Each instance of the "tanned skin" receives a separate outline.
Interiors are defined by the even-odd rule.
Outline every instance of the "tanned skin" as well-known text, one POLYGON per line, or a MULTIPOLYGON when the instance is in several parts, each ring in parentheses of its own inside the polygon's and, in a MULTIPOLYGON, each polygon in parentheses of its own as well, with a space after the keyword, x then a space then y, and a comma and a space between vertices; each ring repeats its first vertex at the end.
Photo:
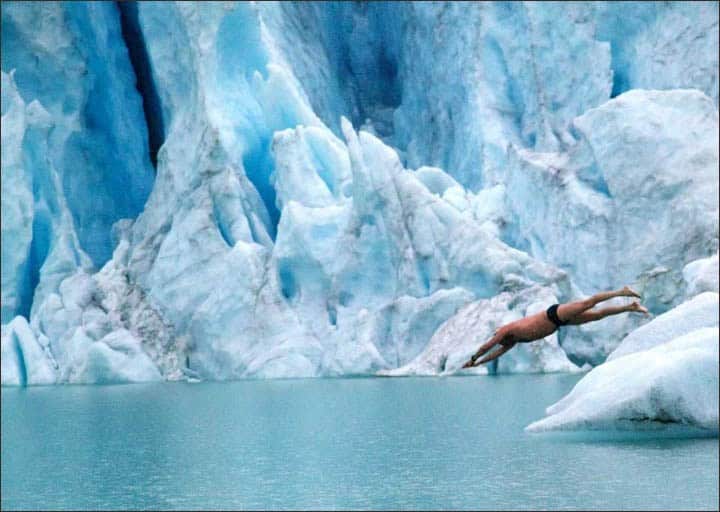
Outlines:
MULTIPOLYGON (((463 368, 477 366, 494 360, 512 348, 519 342, 528 342, 538 340, 550 335, 558 328, 547 316, 546 310, 518 320, 505 325, 496 330, 492 338, 480 347, 463 368), (501 348, 477 361, 478 358, 486 354, 494 345, 500 345, 501 348)), ((578 325, 599 320, 606 317, 626 312, 638 312, 648 315, 648 310, 636 301, 624 306, 611 306, 597 310, 591 309, 599 303, 615 297, 633 297, 640 298, 639 294, 626 286, 619 290, 598 293, 584 300, 558 305, 557 315, 560 320, 568 325, 578 325)))

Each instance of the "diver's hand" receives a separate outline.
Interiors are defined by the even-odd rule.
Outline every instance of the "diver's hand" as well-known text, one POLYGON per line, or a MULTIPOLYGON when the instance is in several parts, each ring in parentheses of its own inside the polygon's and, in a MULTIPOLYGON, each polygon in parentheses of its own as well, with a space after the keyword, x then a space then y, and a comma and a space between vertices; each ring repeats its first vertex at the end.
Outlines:
POLYGON ((462 368, 467 368, 474 367, 476 359, 479 357, 477 353, 476 353, 464 364, 462 368))

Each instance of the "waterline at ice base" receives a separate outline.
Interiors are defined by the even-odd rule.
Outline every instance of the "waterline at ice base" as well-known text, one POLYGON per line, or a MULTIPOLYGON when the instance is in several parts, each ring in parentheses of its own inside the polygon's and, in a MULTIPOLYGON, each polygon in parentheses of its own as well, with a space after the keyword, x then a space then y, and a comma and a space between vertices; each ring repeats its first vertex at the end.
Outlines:
POLYGON ((470 376, 478 380, 511 373, 587 372, 574 389, 527 430, 640 429, 673 425, 718 435, 718 4, 714 2, 452 3, 374 2, 370 3, 10 2, 2 5, 2 385, 7 386, 362 376, 470 376), (591 324, 563 327, 540 341, 519 345, 489 365, 463 370, 462 365, 500 326, 542 310, 628 285, 638 292, 650 315, 620 314, 591 324))

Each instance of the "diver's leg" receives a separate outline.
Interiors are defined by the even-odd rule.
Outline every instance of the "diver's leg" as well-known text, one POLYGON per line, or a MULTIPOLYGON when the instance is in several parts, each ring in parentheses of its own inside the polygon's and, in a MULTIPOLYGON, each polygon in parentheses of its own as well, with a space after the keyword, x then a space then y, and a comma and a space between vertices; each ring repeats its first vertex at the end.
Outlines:
POLYGON ((586 299, 565 304, 559 304, 557 311, 557 317, 563 322, 570 323, 573 318, 583 312, 590 309, 599 303, 615 297, 627 296, 638 297, 640 296, 626 285, 625 287, 619 290, 602 292, 596 294, 586 299))
POLYGON ((480 361, 476 362, 473 366, 477 366, 491 361, 499 357, 503 354, 508 351, 515 346, 516 342, 508 345, 501 345, 501 348, 484 357, 480 361))
POLYGON ((628 305, 618 306, 611 306, 595 311, 584 311, 572 318, 568 322, 569 325, 578 325, 599 320, 608 316, 614 315, 626 312, 640 312, 645 314, 649 314, 648 310, 637 302, 634 302, 628 305))

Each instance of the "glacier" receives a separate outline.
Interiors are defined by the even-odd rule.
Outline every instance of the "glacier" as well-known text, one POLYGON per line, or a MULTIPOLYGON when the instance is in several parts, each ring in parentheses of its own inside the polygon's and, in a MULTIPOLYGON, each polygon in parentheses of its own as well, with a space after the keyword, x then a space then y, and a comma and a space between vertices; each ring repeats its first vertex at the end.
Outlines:
MULTIPOLYGON (((315 3, 4 3, 2 20, 2 385, 345 375, 440 375, 486 371, 457 369, 498 324, 607 288, 634 284, 657 319, 689 299, 718 289, 718 5, 712 2, 628 3, 315 3)), ((489 370, 494 373, 575 371, 601 365, 625 337, 654 325, 639 316, 623 315, 592 325, 564 329, 540 342, 515 348, 489 370)))

